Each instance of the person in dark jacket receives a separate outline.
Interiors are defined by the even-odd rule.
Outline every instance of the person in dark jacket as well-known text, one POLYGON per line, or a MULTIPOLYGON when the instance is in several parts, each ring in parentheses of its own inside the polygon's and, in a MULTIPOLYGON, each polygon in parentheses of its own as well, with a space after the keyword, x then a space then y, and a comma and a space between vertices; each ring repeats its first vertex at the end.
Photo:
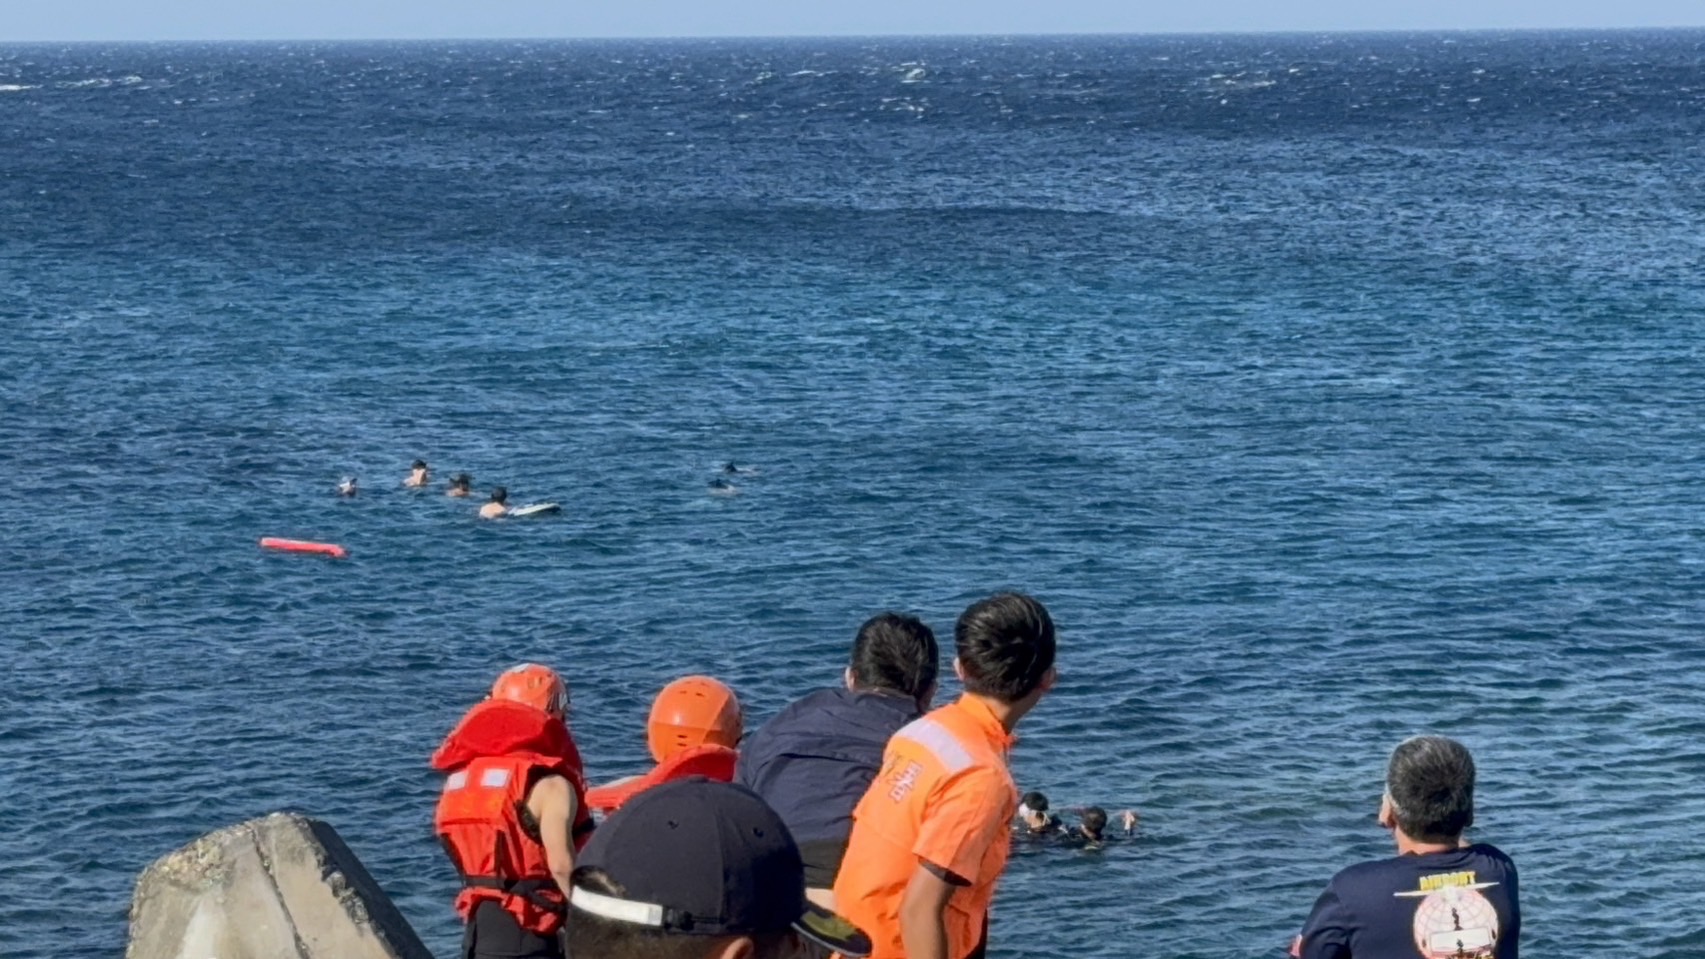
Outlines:
POLYGON ((756 792, 779 813, 802 850, 808 897, 826 908, 833 908, 832 888, 850 835, 852 812, 880 768, 885 746, 893 733, 928 710, 936 690, 940 651, 932 630, 915 617, 887 612, 866 620, 857 633, 842 688, 820 689, 787 706, 742 745, 735 781, 756 792))

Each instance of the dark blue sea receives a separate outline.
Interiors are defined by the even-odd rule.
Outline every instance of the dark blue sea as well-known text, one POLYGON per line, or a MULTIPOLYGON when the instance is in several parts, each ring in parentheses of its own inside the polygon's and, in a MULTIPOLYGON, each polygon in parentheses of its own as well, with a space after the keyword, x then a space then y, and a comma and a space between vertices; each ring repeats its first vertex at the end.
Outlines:
POLYGON ((1476 835, 1520 863, 1530 955, 1705 956, 1699 884, 1705 861, 1705 31, 1623 33, 352 44, 0 46, 0 479, 9 491, 0 562, 0 955, 116 956, 133 879, 148 862, 208 830, 285 807, 333 822, 441 956, 455 951, 454 877, 431 835, 431 749, 502 666, 537 658, 571 678, 577 735, 597 780, 640 768, 648 700, 670 678, 702 670, 736 686, 755 723, 814 686, 836 682, 856 625, 886 607, 918 612, 946 636, 966 602, 1004 586, 1040 595, 1061 627, 1061 686, 1020 729, 1016 777, 1056 802, 1139 809, 1140 837, 1095 853, 1035 850, 1014 858, 996 907, 992 956, 1276 958, 1335 869, 1391 848, 1373 818, 1389 747, 1423 730, 1462 738, 1481 764, 1476 835), (413 458, 566 509, 554 519, 480 523, 473 502, 399 487, 413 458), (348 561, 262 552, 262 535, 341 542, 348 561), (757 467, 733 497, 708 496, 707 481, 726 460, 757 467), (351 473, 366 489, 352 501, 331 492, 351 473))

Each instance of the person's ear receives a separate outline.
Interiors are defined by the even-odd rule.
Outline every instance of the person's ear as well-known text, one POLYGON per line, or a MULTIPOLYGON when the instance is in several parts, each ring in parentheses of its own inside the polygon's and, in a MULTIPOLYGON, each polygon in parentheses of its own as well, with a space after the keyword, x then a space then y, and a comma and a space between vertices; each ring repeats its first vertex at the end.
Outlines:
POLYGON ((1051 691, 1055 686, 1058 680, 1058 675, 1056 667, 1050 666, 1042 680, 1040 688, 1045 692, 1051 691))
POLYGON ((963 685, 965 681, 965 669, 960 659, 956 656, 953 660, 953 666, 954 674, 963 685))
POLYGON ((856 689, 854 669, 849 666, 844 671, 843 675, 845 687, 850 691, 856 689))
POLYGON ((1389 792, 1382 794, 1380 806, 1377 816, 1378 824, 1385 829, 1392 830, 1396 828, 1395 812, 1389 792))

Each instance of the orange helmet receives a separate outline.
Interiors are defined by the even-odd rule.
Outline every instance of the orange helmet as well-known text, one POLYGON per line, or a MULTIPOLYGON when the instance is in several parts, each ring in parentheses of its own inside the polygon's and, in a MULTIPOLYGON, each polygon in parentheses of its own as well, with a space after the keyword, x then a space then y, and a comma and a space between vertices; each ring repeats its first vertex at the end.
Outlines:
POLYGON ((724 684, 707 676, 689 676, 670 682, 657 696, 650 713, 647 730, 650 751, 655 761, 661 764, 686 749, 708 744, 736 748, 743 733, 743 720, 740 704, 734 692, 724 684))
POLYGON ((567 685, 554 670, 539 664, 525 663, 513 667, 500 674, 491 690, 491 698, 512 701, 535 707, 560 718, 566 717, 569 707, 569 695, 567 685))

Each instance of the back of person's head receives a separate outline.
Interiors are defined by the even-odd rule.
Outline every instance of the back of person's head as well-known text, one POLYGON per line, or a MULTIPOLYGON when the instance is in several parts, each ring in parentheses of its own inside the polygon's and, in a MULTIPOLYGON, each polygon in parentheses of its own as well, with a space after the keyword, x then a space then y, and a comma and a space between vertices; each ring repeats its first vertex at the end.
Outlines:
POLYGON ((749 959, 779 959, 797 954, 802 940, 849 957, 869 954, 870 940, 839 917, 810 903, 805 894, 803 865, 797 846, 782 821, 757 795, 739 786, 693 778, 664 784, 641 793, 615 813, 592 835, 572 876, 566 952, 576 959, 709 959, 741 950, 749 959))
POLYGON ((1045 794, 1038 791, 1032 791, 1025 794, 1021 799, 1021 805, 1032 812, 1046 812, 1049 808, 1049 801, 1045 794))
POLYGON ((895 691, 922 702, 934 689, 939 675, 939 647, 933 631, 917 617, 890 612, 884 612, 867 620, 858 630, 852 650, 850 669, 854 687, 859 689, 895 691))
POLYGON ((519 702, 544 711, 558 718, 565 718, 569 712, 570 696, 568 687, 557 672, 545 666, 532 663, 524 663, 508 669, 497 677, 490 692, 491 698, 519 702))
POLYGON ((1108 817, 1104 809, 1092 806, 1083 810, 1080 819, 1084 831, 1093 835, 1100 835, 1107 825, 1108 817))
POLYGON ((1463 745, 1449 738, 1429 735, 1413 737, 1401 743, 1393 750, 1388 764, 1386 786, 1396 824, 1405 834, 1416 841, 1446 843, 1456 841, 1474 821, 1473 798, 1476 770, 1471 754, 1463 745))
POLYGON ((1047 679, 1055 661, 1055 627, 1045 607, 1034 598, 1020 593, 1000 593, 974 603, 961 614, 955 626, 956 653, 966 692, 1010 703, 1020 701, 1037 690, 1047 679))
POLYGON ((497 503, 504 503, 507 498, 507 492, 506 487, 498 486, 493 489, 491 493, 491 501, 497 503))
POLYGON ((686 676, 667 684, 654 700, 647 722, 648 747, 656 763, 666 762, 686 750, 707 745, 737 748, 744 733, 742 708, 735 692, 725 684, 709 676, 686 676))

